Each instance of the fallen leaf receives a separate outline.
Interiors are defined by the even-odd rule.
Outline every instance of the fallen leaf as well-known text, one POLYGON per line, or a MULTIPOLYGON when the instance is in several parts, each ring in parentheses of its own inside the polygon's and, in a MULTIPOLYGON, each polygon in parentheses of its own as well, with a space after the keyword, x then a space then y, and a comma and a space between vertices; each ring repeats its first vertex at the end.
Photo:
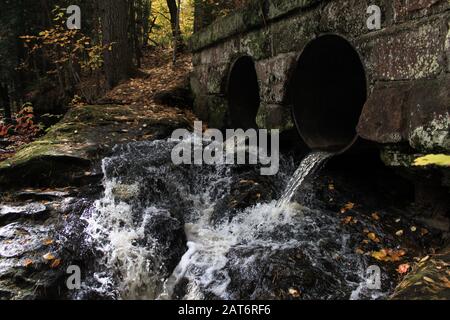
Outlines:
POLYGON ((53 254, 49 253, 48 253, 44 255, 43 258, 48 261, 50 261, 55 260, 55 256, 53 254))
POLYGON ((429 260, 430 258, 430 257, 428 254, 426 257, 422 258, 419 262, 419 263, 423 263, 429 260))
POLYGON ((371 256, 376 259, 380 261, 389 262, 397 262, 401 260, 401 258, 407 253, 403 250, 399 250, 383 249, 379 251, 372 252, 371 256))
POLYGON ((386 261, 387 256, 387 251, 384 249, 382 249, 382 250, 374 252, 372 252, 371 256, 376 259, 380 261, 386 261))
POLYGON ((409 229, 413 232, 416 232, 417 231, 417 227, 413 226, 409 229))
POLYGON ((401 260, 401 258, 407 253, 403 250, 388 250, 389 260, 387 261, 391 261, 396 262, 401 260))
POLYGON ((432 279, 428 277, 424 276, 423 279, 425 281, 429 283, 433 283, 436 282, 432 279))
POLYGON ((301 292, 299 290, 292 288, 291 287, 288 291, 290 296, 291 295, 294 298, 299 298, 301 296, 301 292))
POLYGON ((43 241, 43 244, 49 246, 47 245, 51 245, 55 242, 51 239, 47 239, 43 241))
POLYGON ((30 267, 33 263, 34 262, 30 259, 28 258, 23 261, 23 266, 26 267, 30 267))
POLYGON ((50 268, 54 269, 58 267, 61 263, 61 259, 57 259, 53 260, 53 261, 50 266, 50 268))
POLYGON ((335 190, 335 188, 334 184, 329 184, 328 189, 331 191, 335 190))
POLYGON ((399 236, 400 237, 404 235, 404 230, 400 230, 396 232, 396 236, 399 236))
POLYGON ((374 242, 379 243, 380 241, 380 240, 375 233, 371 232, 373 233, 370 233, 367 235, 369 239, 373 241, 374 242))
POLYGON ((346 211, 352 210, 355 206, 355 204, 351 202, 347 202, 349 203, 345 204, 343 208, 342 207, 340 212, 343 213, 348 212, 346 211))
POLYGON ((342 223, 346 225, 350 224, 352 221, 353 217, 352 216, 348 216, 342 220, 342 223))
POLYGON ((450 280, 444 276, 443 276, 439 278, 444 284, 444 285, 446 288, 450 288, 450 280))
POLYGON ((417 158, 416 158, 414 162, 414 166, 426 166, 433 165, 445 167, 450 167, 450 155, 440 154, 430 154, 425 156, 417 158))
POLYGON ((355 251, 356 255, 357 254, 363 255, 365 253, 361 248, 357 248, 355 251))
POLYGON ((423 228, 421 228, 421 236, 424 236, 428 234, 429 232, 427 229, 423 228))
POLYGON ((373 212, 375 213, 371 213, 373 214, 371 215, 373 219, 377 221, 380 220, 379 214, 377 212, 373 212))
POLYGON ((397 272, 400 274, 404 274, 408 273, 410 269, 410 265, 408 264, 402 264, 398 267, 397 272))

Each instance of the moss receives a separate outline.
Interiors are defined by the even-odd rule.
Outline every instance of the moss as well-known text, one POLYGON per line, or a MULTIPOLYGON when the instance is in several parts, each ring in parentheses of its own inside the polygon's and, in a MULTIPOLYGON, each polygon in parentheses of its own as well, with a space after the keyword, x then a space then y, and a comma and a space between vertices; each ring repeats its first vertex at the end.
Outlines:
POLYGON ((410 153, 403 152, 394 148, 389 147, 385 147, 381 152, 381 158, 383 162, 385 165, 393 167, 410 167, 412 166, 414 161, 419 155, 410 154, 410 153))
POLYGON ((411 134, 409 139, 413 147, 424 152, 436 150, 441 150, 446 152, 450 151, 450 144, 449 131, 448 129, 450 125, 450 116, 448 113, 444 115, 435 116, 433 120, 426 125, 415 128, 411 134))
POLYGON ((193 35, 190 42, 191 49, 195 52, 230 37, 247 31, 254 28, 263 26, 271 20, 275 19, 294 10, 311 6, 324 0, 265 0, 264 2, 260 0, 253 0, 244 8, 234 12, 227 16, 218 19, 205 29, 193 35))
POLYGON ((271 19, 277 18, 290 12, 299 9, 308 7, 323 1, 324 0, 269 0, 268 3, 269 10, 268 11, 268 17, 271 19))

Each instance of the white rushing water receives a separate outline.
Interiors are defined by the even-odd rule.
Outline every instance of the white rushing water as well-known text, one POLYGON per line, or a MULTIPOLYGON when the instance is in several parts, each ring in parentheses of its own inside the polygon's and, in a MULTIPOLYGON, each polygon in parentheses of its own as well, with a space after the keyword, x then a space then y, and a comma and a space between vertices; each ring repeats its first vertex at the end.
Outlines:
MULTIPOLYGON (((348 244, 349 235, 342 235, 339 229, 340 222, 325 213, 309 209, 291 201, 293 196, 307 176, 317 171, 332 154, 321 152, 312 153, 304 159, 288 184, 280 200, 275 200, 230 213, 221 211, 220 203, 228 200, 233 184, 233 171, 231 166, 221 165, 208 167, 196 166, 173 166, 170 161, 170 145, 166 141, 129 145, 118 150, 116 156, 106 159, 103 164, 105 193, 85 215, 87 223, 88 244, 96 249, 100 254, 97 267, 87 290, 94 291, 103 296, 126 299, 207 299, 211 298, 232 299, 274 297, 276 282, 265 280, 268 276, 263 274, 277 268, 288 269, 284 265, 292 254, 298 257, 297 265, 288 270, 290 277, 295 277, 299 283, 304 278, 324 277, 323 286, 311 283, 309 298, 337 298, 350 297, 351 292, 359 287, 364 275, 364 263, 348 244), (177 239, 181 238, 177 230, 177 224, 186 236, 186 248, 177 246, 177 239), (240 289, 241 285, 246 288, 245 293, 240 289), (177 249, 181 254, 176 256, 177 249)), ((274 180, 286 181, 292 171, 289 166, 282 170, 274 180)))
POLYGON ((313 174, 322 167, 327 160, 333 156, 333 154, 328 152, 316 151, 318 152, 313 152, 306 156, 301 162, 298 168, 288 183, 288 184, 280 199, 278 200, 277 207, 284 207, 290 202, 296 191, 300 188, 302 184, 309 175, 313 174))

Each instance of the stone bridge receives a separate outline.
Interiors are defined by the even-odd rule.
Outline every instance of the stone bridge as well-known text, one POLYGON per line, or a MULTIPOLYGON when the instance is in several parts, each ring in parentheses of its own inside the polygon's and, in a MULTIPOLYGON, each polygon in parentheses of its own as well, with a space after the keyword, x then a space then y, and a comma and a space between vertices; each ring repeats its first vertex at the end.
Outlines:
POLYGON ((272 129, 290 130, 296 127, 303 141, 312 149, 343 149, 358 139, 376 142, 382 151, 383 158, 388 165, 409 165, 417 154, 450 153, 449 125, 450 89, 450 0, 253 0, 247 7, 218 20, 194 36, 191 43, 194 67, 191 83, 195 96, 195 112, 201 119, 209 122, 210 127, 258 127, 272 129), (381 8, 381 29, 369 30, 367 8, 374 4, 381 8))

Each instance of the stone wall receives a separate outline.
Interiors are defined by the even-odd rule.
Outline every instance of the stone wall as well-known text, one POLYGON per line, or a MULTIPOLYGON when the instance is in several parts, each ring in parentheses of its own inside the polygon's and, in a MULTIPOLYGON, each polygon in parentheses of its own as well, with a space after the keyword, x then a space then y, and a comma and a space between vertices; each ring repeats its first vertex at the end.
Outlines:
POLYGON ((260 127, 285 129, 293 127, 287 90, 290 78, 304 47, 312 40, 324 34, 337 34, 348 40, 359 54, 366 71, 369 95, 363 110, 357 130, 361 137, 384 145, 409 145, 413 153, 450 152, 449 128, 450 122, 450 0, 340 0, 332 1, 310 0, 254 0, 248 7, 219 20, 200 33, 194 35, 191 43, 194 54, 194 70, 191 83, 195 96, 195 111, 200 118, 209 122, 212 127, 224 127, 228 126, 227 111, 227 79, 230 68, 237 57, 247 54, 254 59, 260 87, 261 105, 257 120, 260 127), (370 31, 366 25, 368 5, 377 4, 382 10, 382 30, 370 31))

